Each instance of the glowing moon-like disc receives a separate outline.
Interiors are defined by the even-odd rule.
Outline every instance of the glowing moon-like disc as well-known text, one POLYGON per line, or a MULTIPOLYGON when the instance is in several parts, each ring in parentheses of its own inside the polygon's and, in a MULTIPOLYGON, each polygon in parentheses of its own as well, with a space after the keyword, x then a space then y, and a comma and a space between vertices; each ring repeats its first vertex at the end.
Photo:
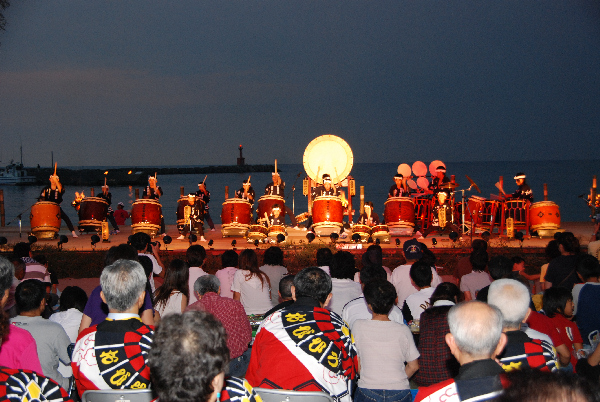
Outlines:
POLYGON ((341 138, 337 136, 328 134, 317 137, 309 143, 305 150, 303 158, 303 165, 308 176, 316 182, 322 183, 322 175, 326 173, 330 175, 334 183, 344 180, 351 171, 353 164, 353 154, 348 144, 341 138))

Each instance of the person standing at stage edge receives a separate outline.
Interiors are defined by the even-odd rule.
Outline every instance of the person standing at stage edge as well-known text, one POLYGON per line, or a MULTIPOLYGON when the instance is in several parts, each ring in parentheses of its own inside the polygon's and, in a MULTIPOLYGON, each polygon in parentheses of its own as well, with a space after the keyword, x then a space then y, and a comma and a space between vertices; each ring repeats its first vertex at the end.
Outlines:
POLYGON ((198 189, 195 194, 197 198, 203 201, 205 210, 204 213, 204 219, 208 224, 211 230, 211 231, 215 231, 215 227, 209 212, 210 193, 207 189, 203 181, 198 184, 198 189))
POLYGON ((60 206, 61 202, 63 201, 63 197, 65 190, 61 183, 60 184, 59 177, 54 174, 49 177, 50 185, 45 187, 41 192, 39 197, 39 201, 46 201, 55 203, 59 205, 61 218, 65 223, 71 232, 73 237, 76 238, 78 237, 75 231, 72 223, 67 215, 60 206))

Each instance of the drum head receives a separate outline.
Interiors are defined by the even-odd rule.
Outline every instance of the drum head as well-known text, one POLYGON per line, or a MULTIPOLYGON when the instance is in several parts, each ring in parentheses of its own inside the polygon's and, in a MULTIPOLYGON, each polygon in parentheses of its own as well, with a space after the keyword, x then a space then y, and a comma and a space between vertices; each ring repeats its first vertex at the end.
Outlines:
POLYGON ((429 182, 427 178, 423 177, 419 177, 417 180, 417 186, 423 189, 427 189, 429 184, 429 182))
POLYGON ((426 176, 427 172, 427 167, 424 162, 419 161, 415 161, 412 166, 412 170, 415 175, 420 177, 425 176, 426 176))
POLYGON ((322 135, 310 142, 304 152, 303 163, 306 172, 309 177, 318 183, 322 183, 322 175, 326 173, 330 175, 334 183, 341 181, 347 177, 351 170, 353 165, 353 155, 349 146, 342 138, 332 135, 322 135))
POLYGON ((410 179, 412 180, 408 180, 407 183, 410 188, 414 190, 416 190, 418 187, 417 183, 414 180, 410 179))
POLYGON ((436 172, 437 167, 441 166, 445 166, 443 167, 446 168, 446 166, 442 161, 436 160, 434 161, 432 161, 429 166, 429 172, 430 172, 432 176, 436 176, 437 173, 436 172))
POLYGON ((411 168, 408 164, 404 163, 398 166, 397 171, 398 174, 402 174, 404 178, 407 178, 411 176, 411 168))

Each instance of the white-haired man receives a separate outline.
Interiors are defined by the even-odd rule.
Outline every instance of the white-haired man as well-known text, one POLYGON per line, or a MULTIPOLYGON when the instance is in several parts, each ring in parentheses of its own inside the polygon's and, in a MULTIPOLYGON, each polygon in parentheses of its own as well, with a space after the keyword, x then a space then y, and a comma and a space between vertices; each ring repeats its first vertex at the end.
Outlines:
POLYGON ((440 401, 451 402, 467 400, 475 400, 480 401, 492 399, 502 392, 502 384, 500 376, 504 372, 494 359, 504 348, 506 343, 506 335, 502 333, 502 314, 497 308, 478 301, 471 301, 456 305, 449 310, 448 317, 450 333, 446 334, 445 339, 452 353, 460 364, 459 374, 455 378, 427 387, 420 388, 415 401, 440 401))
POLYGON ((146 281, 144 270, 139 262, 128 260, 119 260, 104 268, 100 278, 102 300, 108 305, 109 313, 106 320, 81 332, 78 337, 72 357, 73 374, 80 394, 89 389, 141 389, 148 388, 150 384, 150 371, 147 365, 147 354, 151 347, 154 328, 143 324, 138 314, 140 307, 144 304, 146 281))
POLYGON ((506 371, 518 370, 528 367, 545 371, 552 371, 556 369, 556 352, 551 344, 546 341, 530 338, 521 328, 521 324, 525 323, 531 311, 529 291, 525 285, 513 279, 500 279, 495 281, 490 285, 488 295, 488 303, 496 307, 502 312, 503 320, 503 330, 507 338, 507 344, 505 350, 499 355, 500 361, 506 371))

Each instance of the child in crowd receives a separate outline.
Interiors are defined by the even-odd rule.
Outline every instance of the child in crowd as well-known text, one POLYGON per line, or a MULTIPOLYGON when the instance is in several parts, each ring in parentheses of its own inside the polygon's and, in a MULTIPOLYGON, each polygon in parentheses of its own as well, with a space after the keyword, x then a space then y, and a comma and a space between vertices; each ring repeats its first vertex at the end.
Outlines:
POLYGON ((573 316, 573 312, 574 306, 572 293, 568 289, 560 287, 553 287, 544 291, 543 300, 543 306, 545 314, 551 319, 565 344, 571 353, 571 361, 567 370, 574 368, 577 362, 577 352, 583 348, 583 341, 581 337, 580 332, 576 324, 570 320, 573 316))
POLYGON ((378 280, 369 282, 365 285, 363 293, 368 306, 372 313, 372 320, 357 320, 353 326, 353 334, 358 352, 360 376, 354 402, 387 400, 385 401, 398 401, 411 400, 409 379, 418 369, 418 363, 419 353, 415 345, 411 331, 406 325, 397 323, 390 320, 388 315, 394 304, 397 297, 396 291, 393 285, 387 281, 378 280))

